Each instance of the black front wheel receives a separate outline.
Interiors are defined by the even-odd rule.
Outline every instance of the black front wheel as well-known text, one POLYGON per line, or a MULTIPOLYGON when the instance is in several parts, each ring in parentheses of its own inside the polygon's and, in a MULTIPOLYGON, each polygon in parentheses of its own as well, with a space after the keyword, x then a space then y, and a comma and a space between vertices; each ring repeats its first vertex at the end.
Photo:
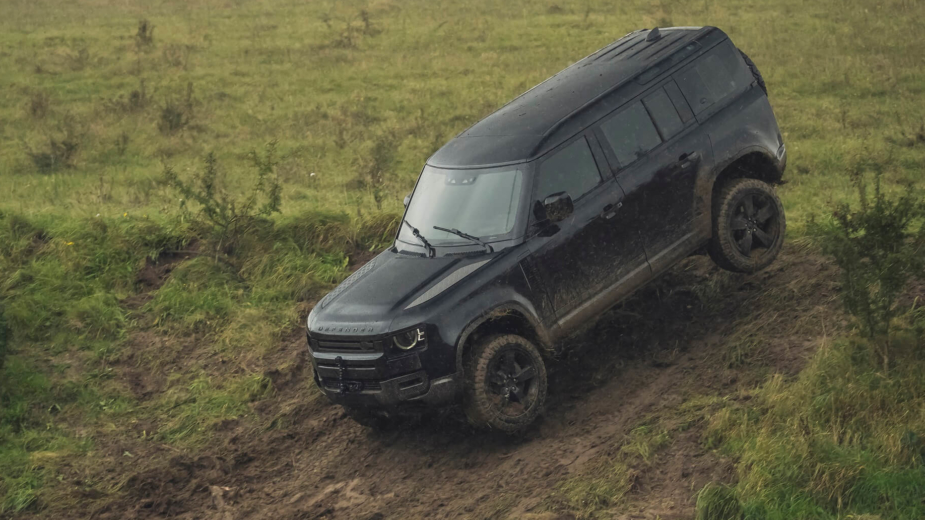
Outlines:
POLYGON ((728 270, 747 273, 756 272, 770 265, 778 255, 782 247, 786 228, 786 221, 782 203, 773 188, 764 182, 753 179, 734 179, 722 187, 713 202, 713 235, 709 250, 711 256, 717 264, 728 270))
POLYGON ((545 402, 547 387, 547 375, 543 359, 535 346, 523 337, 515 335, 492 336, 480 341, 467 353, 465 361, 465 412, 473 424, 507 432, 514 432, 531 424, 540 413, 545 402))

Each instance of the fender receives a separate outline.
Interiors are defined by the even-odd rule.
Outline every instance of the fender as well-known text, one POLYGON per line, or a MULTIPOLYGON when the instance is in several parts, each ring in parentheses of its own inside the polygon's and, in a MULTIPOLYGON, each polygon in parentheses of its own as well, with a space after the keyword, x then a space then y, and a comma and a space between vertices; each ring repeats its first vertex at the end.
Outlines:
POLYGON ((521 297, 522 301, 508 300, 487 310, 483 310, 470 319, 459 335, 456 345, 456 353, 457 373, 460 378, 464 375, 463 358, 464 347, 470 335, 481 325, 492 319, 510 312, 515 312, 526 318, 540 343, 539 348, 545 352, 552 352, 552 344, 548 332, 539 319, 532 304, 526 299, 521 297))
POLYGON ((733 163, 745 156, 756 152, 768 159, 775 167, 779 175, 782 176, 783 172, 782 166, 776 155, 765 147, 760 145, 749 145, 731 156, 725 158, 721 161, 717 161, 716 166, 710 176, 710 183, 711 187, 721 172, 733 163))
MULTIPOLYGON (((775 154, 770 152, 767 148, 759 145, 750 145, 740 150, 735 154, 717 161, 713 169, 706 174, 698 177, 695 185, 694 232, 704 238, 712 238, 712 198, 715 182, 724 171, 732 164, 749 154, 758 153, 768 159, 776 167, 778 179, 782 176, 781 165, 775 154)), ((713 156, 716 157, 716 149, 713 156)))

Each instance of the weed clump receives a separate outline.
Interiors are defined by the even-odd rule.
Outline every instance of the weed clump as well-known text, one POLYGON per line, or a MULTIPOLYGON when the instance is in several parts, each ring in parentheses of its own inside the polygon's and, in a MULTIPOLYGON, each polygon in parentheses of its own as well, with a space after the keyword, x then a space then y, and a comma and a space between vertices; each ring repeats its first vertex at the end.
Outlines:
POLYGON ((80 144, 75 135, 66 134, 63 138, 49 137, 44 148, 36 150, 28 146, 26 148, 26 153, 29 157, 34 165, 40 172, 45 173, 56 171, 62 168, 73 168, 80 144))
POLYGON ((154 38, 153 34, 155 26, 146 19, 139 20, 135 36, 135 41, 136 49, 140 52, 151 48, 154 43, 154 38))
POLYGON ((925 122, 920 122, 916 128, 915 123, 907 130, 906 125, 897 113, 897 125, 899 128, 899 137, 892 136, 887 138, 887 141, 895 145, 903 147, 910 148, 925 144, 925 122))
POLYGON ((893 322, 903 310, 896 302, 911 278, 925 279, 925 206, 912 185, 906 185, 902 193, 895 197, 889 197, 881 188, 882 163, 866 158, 857 164, 853 175, 859 198, 859 205, 855 209, 846 203, 838 204, 831 219, 823 223, 810 223, 810 229, 818 238, 825 253, 831 255, 842 270, 843 286, 843 298, 846 310, 855 318, 862 336, 869 340, 881 358, 885 370, 889 369, 889 338, 893 322), (874 173, 873 194, 868 194, 869 187, 864 175, 868 170, 874 173))
POLYGON ((31 94, 27 107, 27 111, 32 118, 37 120, 44 119, 49 111, 50 105, 50 97, 45 91, 37 91, 31 94))
MULTIPOLYGON (((358 12, 355 16, 345 22, 343 26, 336 36, 332 40, 330 44, 331 47, 343 49, 355 49, 363 38, 375 36, 382 32, 380 29, 374 25, 367 10, 363 9, 358 12)), ((330 29, 331 27, 330 18, 325 16, 322 20, 330 29)))
POLYGON ((193 47, 189 45, 170 44, 165 47, 162 52, 162 57, 165 63, 176 68, 186 69, 188 65, 191 52, 193 47))
POLYGON ((82 47, 73 52, 69 52, 67 55, 67 64, 71 71, 78 72, 83 70, 90 64, 91 58, 90 53, 87 47, 82 47))
POLYGON ((122 94, 106 102, 106 108, 113 112, 136 112, 142 110, 147 107, 149 103, 149 99, 147 94, 145 80, 140 78, 138 88, 133 90, 126 96, 122 94))
POLYGON ((161 110, 158 128, 161 133, 167 135, 175 133, 189 125, 193 117, 193 83, 189 82, 183 99, 172 98, 168 98, 161 110))
POLYGON ((81 144, 82 129, 77 119, 67 113, 61 121, 57 123, 55 131, 45 133, 45 138, 41 145, 36 147, 23 140, 22 145, 26 154, 39 172, 44 173, 54 172, 64 168, 72 168, 76 166, 76 161, 81 144))

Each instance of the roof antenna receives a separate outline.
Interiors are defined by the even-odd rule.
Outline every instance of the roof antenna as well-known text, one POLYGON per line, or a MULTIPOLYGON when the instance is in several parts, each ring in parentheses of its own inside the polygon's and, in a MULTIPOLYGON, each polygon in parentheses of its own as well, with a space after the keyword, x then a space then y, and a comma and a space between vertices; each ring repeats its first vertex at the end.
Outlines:
POLYGON ((645 40, 645 41, 649 42, 653 42, 656 41, 661 38, 661 35, 659 30, 657 26, 650 31, 649 32, 645 40))

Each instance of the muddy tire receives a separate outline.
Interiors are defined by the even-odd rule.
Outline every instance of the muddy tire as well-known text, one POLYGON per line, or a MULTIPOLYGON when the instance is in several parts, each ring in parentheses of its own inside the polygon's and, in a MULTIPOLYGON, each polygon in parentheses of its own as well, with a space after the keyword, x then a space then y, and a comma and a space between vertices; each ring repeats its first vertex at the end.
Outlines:
POLYGON ((513 433, 531 424, 542 411, 547 393, 547 374, 543 360, 537 348, 529 341, 518 335, 500 335, 482 339, 468 352, 464 360, 465 368, 464 410, 471 423, 477 426, 513 433))
POLYGON ((768 92, 764 79, 759 70, 755 64, 743 51, 739 50, 739 51, 751 73, 756 81, 758 85, 767 96, 768 92))
POLYGON ((714 198, 713 205, 713 235, 709 248, 710 257, 721 267, 731 271, 746 273, 756 272, 770 265, 778 255, 782 247, 786 228, 786 221, 783 206, 774 189, 764 182, 753 179, 734 179, 725 184, 714 198))

